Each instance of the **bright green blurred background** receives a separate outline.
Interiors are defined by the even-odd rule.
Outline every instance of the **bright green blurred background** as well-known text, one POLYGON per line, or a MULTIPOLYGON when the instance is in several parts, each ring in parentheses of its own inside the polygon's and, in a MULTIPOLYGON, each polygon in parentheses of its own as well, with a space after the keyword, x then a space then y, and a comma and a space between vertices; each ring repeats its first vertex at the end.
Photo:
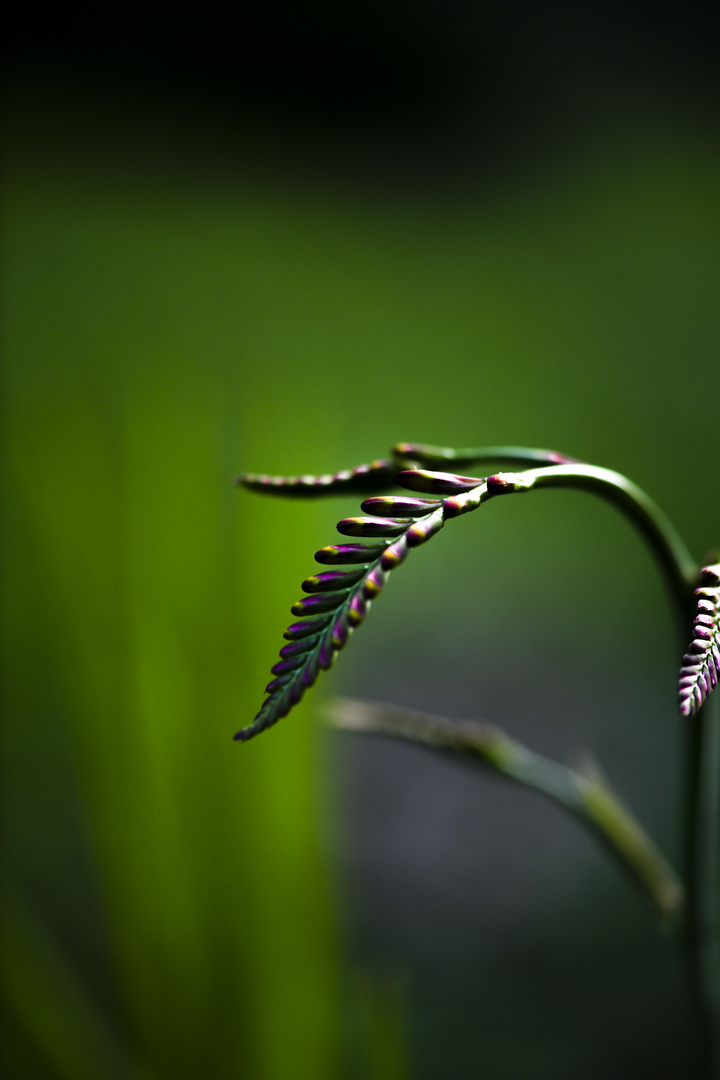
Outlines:
POLYGON ((292 474, 336 470, 381 456, 396 439, 455 445, 510 442, 551 447, 623 471, 651 493, 678 524, 697 558, 720 539, 717 403, 720 395, 720 151, 703 115, 653 104, 613 114, 496 170, 471 165, 431 182, 333 156, 337 132, 305 135, 276 117, 250 122, 202 101, 19 77, 5 92, 4 295, 4 887, 3 987, 7 1076, 17 1078, 433 1078, 473 1076, 678 1076, 692 1051, 677 958, 613 867, 551 807, 403 747, 359 743, 320 731, 316 707, 328 691, 384 698, 453 715, 483 715, 560 758, 588 743, 664 847, 676 858, 679 736, 673 685, 677 649, 655 568, 625 524, 590 498, 557 493, 504 502, 452 527, 405 566, 339 664, 286 722, 245 747, 229 740, 255 713, 301 581, 353 502, 280 503, 233 490, 230 479, 242 469, 292 474))

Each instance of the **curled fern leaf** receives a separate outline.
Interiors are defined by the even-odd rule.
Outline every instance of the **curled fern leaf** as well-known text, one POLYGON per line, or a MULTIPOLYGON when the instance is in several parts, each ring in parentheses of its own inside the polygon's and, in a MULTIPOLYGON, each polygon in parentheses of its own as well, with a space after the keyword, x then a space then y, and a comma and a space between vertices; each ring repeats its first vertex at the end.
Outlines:
POLYGON ((701 583, 695 594, 697 598, 697 612, 694 622, 692 641, 682 663, 679 680, 679 708, 681 715, 688 717, 694 715, 720 681, 720 563, 703 568, 701 575, 701 583))

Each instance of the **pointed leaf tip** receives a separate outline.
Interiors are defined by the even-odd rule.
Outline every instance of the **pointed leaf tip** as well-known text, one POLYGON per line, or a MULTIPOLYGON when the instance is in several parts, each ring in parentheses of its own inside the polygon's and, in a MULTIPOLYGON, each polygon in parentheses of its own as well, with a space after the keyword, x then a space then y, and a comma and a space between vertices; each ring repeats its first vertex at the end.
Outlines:
POLYGON ((361 508, 365 513, 377 515, 382 517, 403 516, 420 516, 431 512, 441 504, 441 500, 433 499, 421 499, 417 498, 388 496, 389 497, 376 497, 367 499, 361 504, 361 508))
POLYGON ((346 589, 326 593, 319 592, 304 598, 292 605, 291 613, 298 616, 312 615, 334 610, 341 605, 350 590, 346 589))
POLYGON ((464 493, 484 483, 484 478, 462 476, 450 473, 424 470, 407 470, 399 472, 396 478, 398 485, 409 490, 441 495, 448 495, 464 493))
POLYGON ((444 508, 417 522, 407 531, 406 538, 409 547, 415 547, 424 543, 444 527, 445 519, 444 508))
POLYGON ((361 580, 367 568, 367 563, 357 570, 348 573, 340 571, 330 571, 311 576, 304 581, 301 586, 304 591, 311 594, 341 590, 345 590, 361 580))
POLYGON ((321 564, 328 565, 364 563, 381 555, 391 540, 376 544, 346 544, 332 545, 321 549, 315 553, 315 560, 321 564))
POLYGON ((319 635, 313 635, 290 643, 282 647, 279 654, 282 659, 286 659, 295 656, 306 653, 314 648, 319 635))
POLYGON ((283 635, 286 640, 293 641, 313 635, 326 628, 331 620, 329 616, 319 618, 300 621, 289 626, 283 635))
POLYGON ((404 532, 411 523, 413 519, 398 520, 390 518, 368 517, 354 517, 341 520, 337 525, 337 529, 342 535, 375 537, 388 536, 396 536, 404 532))

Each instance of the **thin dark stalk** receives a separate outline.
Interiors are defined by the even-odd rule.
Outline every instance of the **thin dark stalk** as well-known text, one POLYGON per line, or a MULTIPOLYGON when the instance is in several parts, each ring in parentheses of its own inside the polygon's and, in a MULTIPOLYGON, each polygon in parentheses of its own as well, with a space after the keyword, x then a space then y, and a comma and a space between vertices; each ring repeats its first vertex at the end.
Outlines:
POLYGON ((705 1074, 714 1080, 720 1077, 720 784, 718 778, 720 759, 720 699, 714 694, 693 717, 688 718, 685 841, 685 877, 688 893, 688 905, 685 937, 687 966, 691 996, 699 1019, 705 1059, 705 1074))
POLYGON ((452 751, 477 760, 490 770, 546 796, 570 812, 602 842, 649 900, 661 917, 663 929, 676 929, 683 906, 683 886, 673 869, 631 812, 620 800, 598 768, 572 769, 536 753, 494 726, 474 721, 457 721, 383 704, 336 698, 327 705, 326 712, 331 725, 344 731, 384 735, 408 740, 443 751, 452 751))

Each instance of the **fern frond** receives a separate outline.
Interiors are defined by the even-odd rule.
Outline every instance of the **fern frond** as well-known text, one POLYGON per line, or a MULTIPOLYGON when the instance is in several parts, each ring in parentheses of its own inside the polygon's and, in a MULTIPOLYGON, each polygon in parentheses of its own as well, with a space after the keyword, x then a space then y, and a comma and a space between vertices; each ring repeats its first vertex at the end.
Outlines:
POLYGON ((260 493, 303 498, 359 493, 371 490, 379 491, 393 487, 398 469, 420 466, 435 467, 448 462, 458 466, 491 461, 497 463, 535 465, 539 464, 550 465, 577 463, 578 459, 549 450, 509 446, 492 446, 457 450, 423 444, 400 442, 391 447, 391 458, 378 460, 331 474, 294 476, 273 476, 262 474, 244 473, 235 478, 234 483, 260 493))
POLYGON ((694 715, 720 681, 720 562, 706 567, 701 571, 700 586, 695 592, 697 599, 697 612, 694 622, 692 641, 682 663, 679 679, 679 708, 681 715, 688 717, 694 715))
POLYGON ((234 483, 260 493, 303 498, 359 493, 371 490, 377 491, 392 487, 398 466, 393 460, 379 459, 367 464, 330 474, 314 476, 306 475, 295 477, 271 476, 262 474, 244 473, 235 478, 234 483))
MULTIPOLYGON (((365 515, 342 519, 336 527, 341 534, 375 542, 343 544, 325 547, 316 552, 315 559, 321 564, 353 565, 355 569, 325 571, 307 578, 301 586, 307 595, 293 605, 292 614, 305 617, 289 626, 284 636, 291 643, 283 648, 271 672, 274 677, 265 688, 268 696, 251 725, 235 734, 235 740, 246 741, 273 725, 293 708, 316 680, 320 671, 329 669, 353 632, 364 620, 372 602, 383 589, 389 573, 403 562, 412 549, 426 542, 444 526, 445 504, 444 500, 399 496, 369 498, 360 505, 365 515)), ((484 481, 478 477, 472 483, 485 489, 484 481)), ((426 484, 436 474, 426 473, 426 484)))
MULTIPOLYGON (((698 569, 679 536, 656 505, 641 490, 619 474, 590 465, 567 463, 572 460, 554 452, 513 447, 490 447, 469 451, 454 451, 402 443, 394 447, 395 466, 385 461, 328 477, 278 478, 246 476, 239 481, 256 490, 301 494, 356 490, 373 478, 385 486, 399 486, 432 498, 402 495, 370 497, 362 503, 363 516, 345 518, 336 525, 340 533, 366 542, 331 545, 316 552, 315 561, 328 566, 348 566, 355 569, 326 571, 307 578, 302 587, 306 595, 292 607, 293 614, 302 617, 286 629, 284 646, 266 689, 268 696, 252 723, 234 736, 245 742, 287 715, 317 678, 320 671, 329 669, 355 628, 363 622, 373 599, 382 591, 390 571, 404 561, 410 551, 436 534, 447 520, 475 510, 490 497, 553 487, 572 487, 597 493, 615 504, 633 521, 647 540, 681 605, 686 602, 687 591, 697 580, 698 569), (417 467, 418 460, 453 459, 464 463, 481 458, 497 460, 506 454, 509 460, 546 463, 520 472, 495 473, 486 479, 417 467)), ((700 692, 707 694, 717 676, 717 588, 710 646, 702 645, 703 654, 715 658, 712 670, 695 671, 695 660, 701 651, 694 641, 688 671, 695 681, 685 696, 694 701, 700 692)), ((697 641, 705 643, 707 623, 698 623, 697 641)), ((708 603, 712 587, 706 581, 703 602, 708 603)))

